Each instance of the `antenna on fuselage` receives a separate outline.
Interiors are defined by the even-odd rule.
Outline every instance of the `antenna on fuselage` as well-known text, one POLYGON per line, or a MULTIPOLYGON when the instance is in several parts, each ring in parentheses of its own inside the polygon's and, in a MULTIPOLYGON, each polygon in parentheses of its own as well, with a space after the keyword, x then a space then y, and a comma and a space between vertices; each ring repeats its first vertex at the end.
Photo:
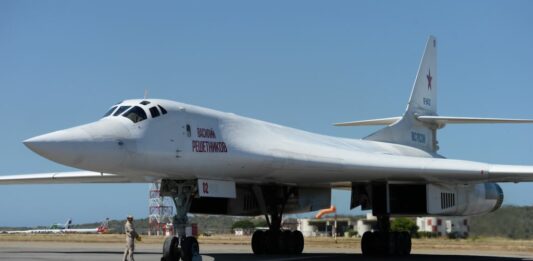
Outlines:
POLYGON ((149 90, 147 89, 145 89, 144 94, 144 99, 147 99, 149 90))

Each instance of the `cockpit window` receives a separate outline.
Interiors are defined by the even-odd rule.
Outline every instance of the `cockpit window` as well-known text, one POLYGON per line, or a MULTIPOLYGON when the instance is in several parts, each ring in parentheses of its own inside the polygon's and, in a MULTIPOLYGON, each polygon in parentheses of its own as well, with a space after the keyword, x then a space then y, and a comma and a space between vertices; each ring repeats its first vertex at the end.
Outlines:
POLYGON ((149 109, 152 117, 153 118, 160 116, 159 109, 158 111, 157 107, 153 106, 155 107, 152 107, 149 109))
POLYGON ((117 110, 113 115, 113 116, 117 116, 121 114, 123 112, 131 107, 132 106, 120 106, 117 110))
POLYGON ((158 105, 158 106, 161 110, 162 114, 167 114, 167 110, 162 107, 163 106, 158 105))
POLYGON ((145 101, 141 101, 140 104, 145 105, 151 104, 150 103, 150 101, 149 101, 143 100, 145 101))
POLYGON ((114 106, 108 110, 104 115, 103 117, 108 117, 106 116, 112 115, 110 114, 114 112, 113 111, 118 107, 116 106, 114 106))
POLYGON ((128 118, 134 122, 135 123, 139 122, 146 119, 147 117, 147 116, 144 110, 141 108, 137 106, 134 107, 122 115, 127 118, 128 118))

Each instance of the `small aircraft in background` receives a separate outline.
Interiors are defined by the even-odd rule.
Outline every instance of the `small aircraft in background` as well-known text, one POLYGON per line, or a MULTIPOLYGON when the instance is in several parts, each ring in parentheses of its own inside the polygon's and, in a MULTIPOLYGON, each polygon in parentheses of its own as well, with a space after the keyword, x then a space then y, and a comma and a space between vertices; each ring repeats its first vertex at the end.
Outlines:
POLYGON ((45 229, 18 230, 14 231, 4 231, 1 233, 14 234, 53 234, 76 233, 85 233, 89 234, 93 233, 102 234, 108 233, 109 229, 108 223, 110 218, 106 218, 101 224, 101 225, 95 228, 71 228, 72 223, 72 219, 68 219, 65 224, 58 223, 56 224, 52 224, 49 228, 45 229))
POLYGON ((65 229, 69 228, 72 223, 72 219, 70 218, 63 224, 59 223, 53 224, 48 228, 50 229, 65 229))

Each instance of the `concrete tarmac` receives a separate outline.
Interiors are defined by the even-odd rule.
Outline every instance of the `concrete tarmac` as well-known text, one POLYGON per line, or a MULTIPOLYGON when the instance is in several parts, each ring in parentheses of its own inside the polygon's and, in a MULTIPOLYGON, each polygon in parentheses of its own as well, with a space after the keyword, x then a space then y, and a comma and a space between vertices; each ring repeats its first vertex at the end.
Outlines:
MULTIPOLYGON (((124 244, 114 243, 73 243, 51 242, 5 242, 0 242, 0 260, 31 261, 59 261, 76 260, 99 261, 122 260, 124 244)), ((391 260, 391 257, 373 258, 363 257, 358 249, 315 247, 311 247, 304 250, 304 254, 297 256, 269 255, 265 256, 257 256, 253 255, 248 245, 212 244, 200 244, 203 261, 232 261, 236 260, 267 261, 287 261, 310 260, 316 261, 337 260, 342 261, 346 260, 371 261, 391 260)), ((417 250, 410 257, 395 258, 404 261, 415 260, 420 261, 424 260, 437 261, 518 261, 533 260, 533 256, 529 253, 461 251, 417 250)), ((135 261, 159 261, 161 257, 161 246, 154 244, 145 244, 139 243, 136 247, 135 261)))

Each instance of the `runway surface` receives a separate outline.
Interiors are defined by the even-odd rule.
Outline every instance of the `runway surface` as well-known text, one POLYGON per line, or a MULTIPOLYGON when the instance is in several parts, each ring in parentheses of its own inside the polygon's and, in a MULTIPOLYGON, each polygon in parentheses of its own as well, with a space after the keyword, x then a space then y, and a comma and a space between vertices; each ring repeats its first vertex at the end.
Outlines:
MULTIPOLYGON (((77 260, 98 261, 121 260, 124 244, 112 243, 107 244, 97 243, 65 243, 43 242, 0 242, 0 260, 31 261, 35 260, 44 261, 56 261, 77 260)), ((305 250, 303 255, 295 256, 272 255, 268 256, 256 256, 252 254, 249 246, 245 245, 211 244, 202 244, 200 249, 204 261, 224 261, 243 260, 272 261, 276 260, 283 261, 311 260, 315 261, 336 260, 359 260, 363 261, 370 260, 391 260, 391 258, 371 258, 363 257, 357 249, 316 247, 305 250)), ((413 252, 412 256, 396 259, 400 260, 419 260, 444 261, 448 260, 467 261, 506 261, 533 260, 533 255, 526 253, 515 253, 463 251, 454 251, 420 250, 413 252)), ((153 244, 138 244, 135 257, 136 261, 161 260, 161 246, 153 244)))

